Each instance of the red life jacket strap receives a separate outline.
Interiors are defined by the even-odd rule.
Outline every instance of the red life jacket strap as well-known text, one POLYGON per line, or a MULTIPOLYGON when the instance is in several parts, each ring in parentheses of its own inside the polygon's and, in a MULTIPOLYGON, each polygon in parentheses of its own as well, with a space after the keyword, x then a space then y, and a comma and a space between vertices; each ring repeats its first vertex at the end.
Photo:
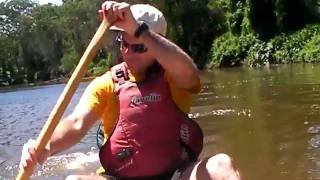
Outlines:
POLYGON ((127 69, 124 65, 124 63, 120 63, 122 64, 119 64, 111 68, 111 72, 112 78, 115 83, 123 84, 126 81, 130 79, 129 76, 128 70, 127 69))
POLYGON ((121 63, 111 68, 111 74, 113 82, 115 86, 115 89, 116 95, 119 90, 120 86, 124 84, 124 83, 130 79, 129 76, 128 70, 127 69, 124 65, 124 63, 121 63))

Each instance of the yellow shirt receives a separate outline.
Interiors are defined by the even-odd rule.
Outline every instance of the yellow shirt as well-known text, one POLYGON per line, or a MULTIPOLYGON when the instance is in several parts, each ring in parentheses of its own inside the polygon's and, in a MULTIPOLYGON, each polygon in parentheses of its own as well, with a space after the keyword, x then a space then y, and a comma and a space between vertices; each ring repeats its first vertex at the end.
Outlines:
MULTIPOLYGON (((117 121, 119 114, 118 98, 115 94, 114 89, 114 85, 110 71, 101 76, 96 78, 89 84, 80 100, 79 105, 95 112, 101 119, 103 123, 104 131, 106 136, 109 136, 112 131, 114 126, 117 121)), ((165 76, 169 84, 170 88, 171 95, 173 100, 176 104, 183 112, 187 113, 190 111, 191 101, 191 94, 199 92, 200 88, 200 84, 196 87, 189 91, 179 88, 175 84, 172 78, 170 78, 165 72, 165 76)), ((129 74, 130 80, 136 82, 137 82, 136 78, 133 75, 129 74)))

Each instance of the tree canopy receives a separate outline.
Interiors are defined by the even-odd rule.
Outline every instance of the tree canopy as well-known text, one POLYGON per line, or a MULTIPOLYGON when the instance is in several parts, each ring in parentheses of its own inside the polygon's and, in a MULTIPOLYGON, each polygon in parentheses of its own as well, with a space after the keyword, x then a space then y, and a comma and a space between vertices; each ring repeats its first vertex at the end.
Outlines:
MULTIPOLYGON (((187 52, 195 61, 199 68, 203 68, 208 63, 214 64, 237 65, 243 59, 247 59, 251 62, 255 62, 258 56, 263 61, 278 62, 277 59, 290 57, 305 59, 317 58, 316 54, 319 50, 314 46, 318 45, 318 38, 311 38, 320 31, 318 26, 308 25, 318 23, 320 16, 320 6, 318 0, 193 0, 126 0, 130 3, 149 3, 159 8, 164 14, 168 22, 168 38, 175 42, 187 52), (297 47, 304 50, 295 52, 293 47, 297 47), (306 40, 305 44, 301 44, 301 40, 306 40), (275 55, 266 55, 268 52, 275 55), (257 56, 256 52, 261 52, 257 56), (287 41, 291 43, 282 43, 287 41)), ((70 75, 95 32, 101 20, 97 11, 103 1, 79 0, 64 0, 62 5, 58 6, 52 4, 40 5, 30 0, 8 0, 0 3, 0 86, 49 80, 70 75)), ((90 67, 88 75, 106 70, 116 53, 109 54, 102 50, 90 67)))

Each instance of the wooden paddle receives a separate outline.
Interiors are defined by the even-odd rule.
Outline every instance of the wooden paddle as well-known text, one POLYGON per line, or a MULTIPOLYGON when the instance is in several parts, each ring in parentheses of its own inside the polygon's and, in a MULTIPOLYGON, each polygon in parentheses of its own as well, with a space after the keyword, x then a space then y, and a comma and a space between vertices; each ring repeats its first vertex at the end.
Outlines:
MULTIPOLYGON (((36 152, 43 150, 47 144, 60 120, 66 109, 72 97, 80 83, 82 78, 85 74, 88 66, 95 57, 97 52, 106 38, 106 33, 110 26, 110 24, 105 17, 103 21, 94 36, 86 50, 80 60, 76 68, 58 100, 40 133, 36 141, 36 146, 35 148, 36 152)), ((28 180, 30 175, 32 175, 33 170, 35 165, 33 165, 24 170, 21 170, 16 178, 18 180, 28 180)))

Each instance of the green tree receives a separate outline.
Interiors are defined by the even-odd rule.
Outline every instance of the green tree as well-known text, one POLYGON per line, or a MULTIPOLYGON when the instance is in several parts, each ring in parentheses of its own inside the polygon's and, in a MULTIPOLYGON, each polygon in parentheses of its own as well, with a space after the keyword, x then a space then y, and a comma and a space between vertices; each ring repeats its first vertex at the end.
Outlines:
POLYGON ((23 24, 29 22, 24 18, 29 16, 32 10, 36 5, 30 1, 26 0, 15 0, 11 1, 7 1, 0 3, 0 22, 1 26, 0 31, 0 37, 2 48, 0 57, 1 63, 1 78, 4 83, 1 84, 16 84, 24 82, 25 74, 26 70, 23 65, 24 64, 23 59, 21 56, 21 48, 20 44, 22 36, 22 32, 24 31, 23 24))

